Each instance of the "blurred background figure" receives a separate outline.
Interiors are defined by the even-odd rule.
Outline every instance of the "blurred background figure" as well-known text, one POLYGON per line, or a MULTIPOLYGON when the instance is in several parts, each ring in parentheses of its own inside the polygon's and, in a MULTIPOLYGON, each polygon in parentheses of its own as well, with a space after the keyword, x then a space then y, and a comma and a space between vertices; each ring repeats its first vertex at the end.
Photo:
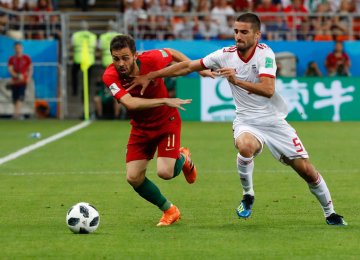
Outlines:
POLYGON ((349 57, 345 51, 344 46, 342 41, 335 41, 335 46, 333 51, 327 55, 325 62, 325 66, 327 70, 327 75, 330 76, 350 76, 350 73, 349 69, 351 65, 351 62, 349 57))
POLYGON ((95 111, 95 118, 98 119, 125 119, 126 117, 126 109, 114 99, 109 88, 106 88, 103 83, 101 79, 101 77, 99 77, 96 83, 96 93, 93 99, 95 111))
MULTIPOLYGON (((46 31, 46 24, 49 20, 49 16, 42 15, 38 15, 33 17, 34 22, 33 29, 34 31, 31 38, 34 39, 45 39, 46 31)), ((38 0, 36 6, 33 11, 38 12, 52 12, 53 10, 52 5, 50 0, 38 0)))
POLYGON ((218 0, 214 2, 214 6, 211 10, 211 19, 215 21, 220 27, 227 27, 227 19, 226 21, 227 16, 235 16, 235 11, 231 5, 230 4, 231 1, 223 0, 218 0))
POLYGON ((112 63, 112 57, 110 51, 110 43, 114 36, 121 34, 118 31, 117 24, 113 21, 111 19, 108 23, 107 31, 101 34, 100 34, 99 38, 98 47, 100 49, 101 53, 101 64, 103 68, 105 68, 112 63))
POLYGON ((321 77, 322 75, 322 73, 319 68, 316 62, 314 61, 310 61, 308 64, 307 68, 305 72, 304 76, 311 77, 321 77))
MULTIPOLYGON (((78 79, 79 81, 78 75, 80 70, 80 66, 82 59, 82 48, 84 40, 87 43, 90 67, 89 70, 89 75, 91 75, 92 66, 95 62, 95 52, 97 41, 97 36, 88 29, 89 27, 87 22, 83 20, 80 24, 81 30, 75 32, 72 36, 71 42, 73 50, 73 55, 72 78, 72 95, 77 97, 78 93, 78 79)), ((90 85, 90 80, 91 76, 89 76, 89 87, 90 85)))
MULTIPOLYGON (((95 111, 95 117, 98 119, 107 119, 126 118, 126 109, 113 98, 109 90, 105 86, 102 81, 101 77, 98 77, 96 81, 95 90, 95 97, 94 95, 93 100, 95 111)), ((117 25, 114 21, 110 20, 108 23, 108 27, 106 32, 100 34, 99 38, 98 47, 101 53, 101 59, 102 73, 98 74, 100 75, 104 72, 108 65, 112 64, 112 57, 110 51, 110 42, 115 36, 120 34, 118 31, 117 25)))
POLYGON ((25 91, 27 86, 32 78, 33 70, 31 58, 27 55, 23 53, 23 45, 19 42, 14 43, 15 54, 9 58, 8 65, 8 69, 10 74, 12 78, 9 87, 11 87, 12 93, 12 100, 14 104, 14 108, 13 119, 22 119, 24 118, 21 113, 22 105, 24 101, 25 97, 25 91))

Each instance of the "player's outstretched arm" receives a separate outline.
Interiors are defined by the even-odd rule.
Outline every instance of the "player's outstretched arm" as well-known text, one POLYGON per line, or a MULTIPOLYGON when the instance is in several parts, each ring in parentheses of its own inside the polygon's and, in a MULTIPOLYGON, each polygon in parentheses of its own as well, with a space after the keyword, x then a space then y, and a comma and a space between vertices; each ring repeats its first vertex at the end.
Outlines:
POLYGON ((162 69, 148 73, 148 74, 135 77, 133 81, 132 81, 127 89, 129 91, 136 86, 142 86, 141 95, 143 94, 146 88, 152 80, 158 78, 173 77, 185 75, 195 71, 201 71, 206 69, 201 65, 200 60, 195 60, 193 61, 186 61, 180 62, 162 69))
MULTIPOLYGON (((174 61, 178 63, 185 61, 190 61, 190 60, 187 56, 180 52, 176 50, 168 48, 165 49, 170 52, 173 58, 173 62, 174 61)), ((208 77, 215 78, 215 76, 210 69, 206 69, 208 70, 204 70, 198 71, 199 75, 203 77, 208 77)))
POLYGON ((185 109, 182 105, 188 104, 192 102, 192 99, 168 98, 147 99, 143 98, 133 97, 129 94, 126 94, 117 101, 121 103, 129 110, 140 110, 145 109, 152 108, 165 105, 170 107, 174 107, 178 108, 182 110, 186 110, 185 109))

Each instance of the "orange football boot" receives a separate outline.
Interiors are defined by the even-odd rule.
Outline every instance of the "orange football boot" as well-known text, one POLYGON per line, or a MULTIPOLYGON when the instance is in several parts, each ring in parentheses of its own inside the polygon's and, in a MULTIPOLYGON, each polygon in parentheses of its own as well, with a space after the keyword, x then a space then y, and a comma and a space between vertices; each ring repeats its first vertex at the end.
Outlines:
POLYGON ((167 226, 173 224, 171 223, 177 222, 180 218, 180 212, 178 208, 174 205, 173 205, 167 210, 163 211, 163 215, 158 224, 156 225, 159 226, 167 226))
POLYGON ((183 166, 182 169, 183 172, 187 182, 190 184, 194 183, 196 180, 197 175, 197 171, 195 166, 190 157, 191 154, 188 148, 181 147, 180 149, 180 153, 182 153, 185 157, 185 161, 183 166))

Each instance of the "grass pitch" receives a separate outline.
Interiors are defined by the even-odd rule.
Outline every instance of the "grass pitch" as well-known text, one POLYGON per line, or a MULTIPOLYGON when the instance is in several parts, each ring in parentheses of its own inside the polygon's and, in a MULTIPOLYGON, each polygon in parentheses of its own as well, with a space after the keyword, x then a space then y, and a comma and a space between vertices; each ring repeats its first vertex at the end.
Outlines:
MULTIPOLYGON (((335 259, 358 259, 360 252, 359 212, 360 182, 359 138, 360 126, 359 122, 339 123, 292 123, 310 154, 311 159, 325 179, 330 189, 336 210, 343 215, 350 226, 334 227, 326 225, 320 206, 303 181, 289 168, 276 161, 266 149, 255 161, 254 179, 256 198, 251 218, 246 221, 237 218, 235 210, 242 196, 239 178, 236 172, 236 151, 233 147, 231 123, 203 123, 183 122, 182 145, 189 147, 198 169, 198 181, 189 186, 182 175, 170 181, 161 180, 155 174, 155 159, 151 163, 147 176, 158 185, 165 196, 178 206, 182 214, 181 220, 172 226, 159 228, 155 226, 161 216, 161 212, 138 196, 127 183, 125 177, 125 149, 130 127, 128 121, 98 121, 79 131, 0 166, 0 259, 156 259, 335 259), (99 229, 94 233, 87 235, 73 235, 65 225, 65 216, 69 207, 80 201, 90 202, 98 208, 101 217, 99 229)), ((0 158, 39 140, 27 138, 30 132, 41 132, 43 139, 79 123, 75 121, 2 121, 0 123, 0 158)))

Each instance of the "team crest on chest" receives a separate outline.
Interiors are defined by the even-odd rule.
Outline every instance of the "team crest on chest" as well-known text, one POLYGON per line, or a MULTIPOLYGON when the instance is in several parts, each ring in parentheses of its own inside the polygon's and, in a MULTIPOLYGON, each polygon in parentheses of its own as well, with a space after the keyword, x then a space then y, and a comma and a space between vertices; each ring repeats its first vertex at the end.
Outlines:
POLYGON ((257 68, 256 64, 252 64, 251 69, 252 67, 252 72, 255 73, 257 73, 257 68))

